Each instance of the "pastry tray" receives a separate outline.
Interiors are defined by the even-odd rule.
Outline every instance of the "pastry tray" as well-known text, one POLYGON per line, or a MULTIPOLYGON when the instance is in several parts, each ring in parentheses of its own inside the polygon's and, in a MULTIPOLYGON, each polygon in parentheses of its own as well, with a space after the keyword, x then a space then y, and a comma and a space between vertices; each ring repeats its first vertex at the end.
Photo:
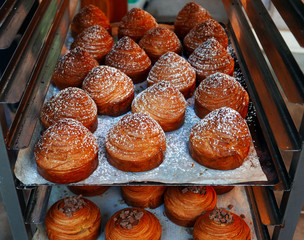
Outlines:
MULTIPOLYGON (((228 204, 233 206, 230 211, 238 215, 244 214, 245 218, 244 219, 250 228, 251 230, 251 240, 257 240, 250 208, 244 187, 236 187, 229 192, 223 195, 218 195, 217 203, 217 207, 222 207, 228 209, 228 204)), ((105 238, 104 228, 109 218, 117 211, 124 208, 129 207, 123 200, 120 193, 120 188, 116 186, 108 189, 104 194, 97 196, 87 198, 93 201, 100 209, 102 217, 101 230, 98 240, 104 240, 105 238)), ((192 239, 192 234, 193 228, 181 227, 171 222, 166 216, 164 210, 164 204, 155 209, 146 209, 153 213, 159 220, 162 227, 162 240, 166 240, 170 239, 181 240, 192 239)), ((60 199, 73 195, 65 186, 54 186, 49 200, 49 204, 48 209, 54 203, 60 199)), ((45 232, 45 227, 43 223, 35 233, 33 240, 46 240, 48 239, 45 232)))
MULTIPOLYGON (((158 167, 152 170, 140 173, 130 172, 124 172, 117 169, 110 165, 106 159, 104 143, 107 131, 123 116, 115 117, 106 116, 104 115, 98 116, 98 127, 94 134, 97 139, 99 146, 99 165, 92 175, 83 181, 69 185, 117 185, 139 183, 137 182, 146 183, 183 185, 195 184, 202 185, 274 185, 278 183, 276 172, 274 169, 273 164, 258 122, 252 102, 249 103, 249 108, 246 120, 252 136, 252 145, 248 156, 242 166, 236 169, 227 171, 214 170, 206 168, 193 160, 189 153, 188 146, 189 133, 192 127, 200 120, 196 115, 193 108, 194 102, 194 97, 187 100, 188 103, 186 111, 185 123, 180 129, 170 132, 165 133, 167 141, 167 148, 163 163, 158 167)), ((28 148, 19 151, 14 171, 16 176, 24 186, 48 185, 53 185, 53 183, 47 181, 38 174, 34 157, 33 150, 36 143, 41 135, 42 128, 40 120, 36 126, 31 142, 28 148)), ((234 76, 246 89, 244 77, 240 69, 233 47, 230 43, 227 48, 235 61, 235 67, 234 76)), ((136 94, 147 88, 147 83, 145 82, 135 85, 136 94)), ((46 99, 48 99, 59 90, 51 84, 46 99)), ((65 44, 68 48, 73 40, 69 31, 65 44)))

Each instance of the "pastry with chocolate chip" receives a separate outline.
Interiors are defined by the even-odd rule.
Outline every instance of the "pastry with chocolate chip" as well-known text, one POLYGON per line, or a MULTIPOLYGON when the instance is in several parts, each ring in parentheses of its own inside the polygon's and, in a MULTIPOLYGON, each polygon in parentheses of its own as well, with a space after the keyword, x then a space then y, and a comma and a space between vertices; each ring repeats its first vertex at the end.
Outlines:
POLYGON ((208 211, 200 216, 195 223, 193 230, 193 239, 196 240, 211 239, 224 240, 235 239, 246 240, 250 240, 251 236, 250 229, 245 221, 239 216, 229 211, 222 208, 218 209, 217 208, 212 211, 208 211))
POLYGON ((215 208, 217 201, 217 196, 215 191, 212 187, 208 186, 198 186, 182 187, 168 187, 164 197, 164 203, 166 216, 173 222, 178 225, 188 227, 192 227, 197 219, 203 212, 211 210, 215 208))
POLYGON ((158 219, 150 212, 140 208, 125 208, 120 210, 113 215, 111 217, 106 225, 105 230, 105 239, 108 240, 132 239, 141 240, 161 240, 161 226, 158 219))
POLYGON ((47 235, 50 240, 57 239, 71 239, 75 240, 80 239, 92 240, 97 239, 100 229, 101 218, 101 214, 99 208, 91 201, 87 199, 83 198, 79 195, 80 196, 71 196, 60 200, 53 204, 47 213, 45 221, 47 235))

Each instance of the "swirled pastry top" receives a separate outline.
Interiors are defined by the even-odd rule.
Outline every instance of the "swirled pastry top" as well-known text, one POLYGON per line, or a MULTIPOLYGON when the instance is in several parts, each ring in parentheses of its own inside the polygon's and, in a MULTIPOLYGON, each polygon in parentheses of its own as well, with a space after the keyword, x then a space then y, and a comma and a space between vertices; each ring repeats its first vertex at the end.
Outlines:
POLYGON ((197 25, 197 24, 205 21, 211 17, 208 11, 196 3, 194 2, 188 2, 179 12, 175 20, 174 25, 175 32, 180 39, 183 39, 191 29, 197 25))
POLYGON ((55 123, 60 119, 67 118, 71 118, 75 119, 79 121, 86 127, 93 132, 96 128, 97 114, 97 107, 95 103, 91 97, 87 93, 81 89, 73 87, 69 87, 62 90, 50 98, 43 106, 40 113, 42 124, 46 128, 55 123))
POLYGON ((81 87, 82 82, 86 75, 90 72, 92 68, 98 66, 98 62, 87 52, 81 48, 77 47, 72 49, 60 58, 57 63, 52 77, 52 81, 54 85, 61 89, 68 87, 81 87))
POLYGON ((128 108, 129 110, 134 94, 134 85, 131 79, 125 74, 119 70, 115 68, 108 66, 97 66, 88 74, 83 82, 83 89, 88 92, 90 96, 94 99, 98 107, 100 114, 104 114, 111 115, 111 110, 116 110, 107 105, 116 105, 122 102, 126 102, 124 100, 130 97, 130 102, 128 108))
POLYGON ((139 46, 143 48, 153 62, 156 62, 158 58, 167 52, 171 51, 180 54, 182 47, 181 49, 181 44, 178 38, 175 33, 167 28, 163 27, 158 27, 150 29, 144 36, 143 36, 139 42, 139 46))
POLYGON ((131 38, 136 42, 138 42, 142 36, 144 36, 148 30, 157 26, 158 25, 154 17, 149 13, 139 8, 132 8, 122 19, 119 25, 118 30, 118 37, 120 38, 124 36, 127 36, 131 38))
POLYGON ((152 68, 148 76, 147 81, 149 86, 153 85, 162 81, 166 81, 171 83, 175 87, 184 94, 185 98, 190 97, 191 94, 187 96, 186 91, 187 93, 188 88, 193 88, 194 93, 195 81, 196 78, 194 69, 191 66, 184 58, 173 52, 167 52, 159 58, 159 59, 152 68))
POLYGON ((209 76, 202 81, 196 90, 195 95, 195 100, 197 104, 211 111, 221 107, 229 107, 239 112, 243 116, 241 117, 246 117, 248 106, 249 101, 249 97, 247 92, 235 78, 225 74, 218 72, 209 76))
POLYGON ((75 38, 80 32, 87 28, 95 25, 99 25, 103 27, 108 31, 112 28, 108 19, 102 11, 97 7, 94 5, 90 4, 79 10, 81 11, 74 16, 71 25, 72 36, 75 38))
POLYGON ((208 39, 213 37, 226 49, 228 45, 228 37, 224 29, 218 22, 211 18, 203 22, 196 25, 185 37, 183 43, 187 52, 189 56, 197 47, 203 43, 208 39))
POLYGON ((150 158, 156 154, 160 151, 165 152, 166 148, 166 140, 164 132, 158 123, 146 114, 138 113, 130 114, 125 116, 116 124, 108 131, 105 142, 106 150, 113 156, 118 159, 124 159, 132 161, 141 161, 139 160, 150 158))
POLYGON ((207 40, 197 48, 194 51, 190 56, 188 60, 197 73, 197 77, 201 80, 210 75, 216 72, 221 72, 230 75, 233 73, 234 67, 234 61, 230 54, 226 51, 218 41, 213 38, 207 40))
POLYGON ((87 28, 79 34, 77 36, 74 41, 71 45, 71 49, 75 48, 76 47, 80 47, 84 49, 92 56, 98 61, 100 62, 104 59, 105 55, 109 52, 113 45, 113 39, 106 29, 99 25, 95 25, 88 28, 87 28))
POLYGON ((106 57, 105 64, 114 67, 122 71, 128 75, 134 72, 143 71, 151 67, 151 61, 148 56, 142 48, 130 38, 126 36, 117 41, 106 57))
MULTIPOLYGON (((172 131, 171 124, 175 125, 176 122, 178 122, 178 128, 181 126, 179 122, 182 121, 181 123, 182 125, 184 117, 187 103, 181 92, 176 89, 171 83, 163 81, 152 86, 143 91, 137 95, 133 101, 132 106, 132 112, 135 113, 139 112, 147 114, 157 121, 164 130, 165 131, 172 131)), ((173 126, 174 130, 177 126, 173 126)))
POLYGON ((200 216, 197 220, 194 226, 193 231, 193 237, 198 240, 213 239, 225 240, 229 239, 250 240, 251 236, 250 229, 247 224, 242 218, 235 214, 231 212, 224 209, 215 209, 212 211, 208 211, 200 216))

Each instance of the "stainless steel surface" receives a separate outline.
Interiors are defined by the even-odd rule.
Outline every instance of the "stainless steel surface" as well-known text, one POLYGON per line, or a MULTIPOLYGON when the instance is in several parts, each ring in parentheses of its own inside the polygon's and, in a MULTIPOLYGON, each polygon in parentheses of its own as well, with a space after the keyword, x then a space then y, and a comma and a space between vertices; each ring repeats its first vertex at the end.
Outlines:
POLYGON ((241 1, 253 27, 265 52, 278 79, 280 84, 284 91, 287 98, 289 102, 301 104, 304 102, 304 76, 300 68, 286 44, 271 18, 268 13, 263 4, 260 0, 251 1, 241 0, 241 1))
POLYGON ((43 44, 51 26, 52 22, 57 10, 60 0, 53 1, 49 0, 43 0, 39 6, 34 16, 20 42, 11 60, 4 73, 0 82, 0 102, 13 103, 19 102, 23 93, 25 89, 33 69, 40 54, 43 44))
POLYGON ((21 1, 6 1, 0 10, 0 49, 3 48, 8 48, 11 44, 15 37, 25 18, 29 12, 35 1, 36 0, 25 0, 21 1))
POLYGON ((61 49, 65 39, 69 24, 69 15, 68 0, 63 0, 61 4, 58 8, 57 15, 54 22, 51 22, 51 28, 46 41, 43 46, 43 48, 36 65, 17 112, 9 132, 6 139, 8 148, 13 149, 19 149, 27 147, 32 137, 33 132, 40 115, 40 110, 44 101, 51 79, 55 65, 60 54, 61 49))

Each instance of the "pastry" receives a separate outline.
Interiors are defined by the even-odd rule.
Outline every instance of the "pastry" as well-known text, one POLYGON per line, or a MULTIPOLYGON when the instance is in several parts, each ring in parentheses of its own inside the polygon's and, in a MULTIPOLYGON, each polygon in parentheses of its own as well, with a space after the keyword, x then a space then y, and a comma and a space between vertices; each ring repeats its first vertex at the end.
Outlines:
POLYGON ((174 52, 178 54, 180 54, 182 49, 181 44, 178 38, 173 31, 170 30, 164 27, 157 27, 151 29, 143 36, 139 42, 139 46, 144 49, 147 54, 153 63, 154 63, 164 54, 169 51, 174 52))
POLYGON ((251 236, 250 229, 247 224, 242 218, 235 214, 231 212, 221 208, 222 209, 215 209, 212 211, 208 211, 200 216, 197 220, 194 226, 193 231, 193 239, 196 240, 214 239, 221 240, 233 239, 246 240, 250 240, 251 236))
POLYGON ((134 207, 147 208, 156 208, 162 204, 163 202, 163 196, 166 189, 166 186, 122 186, 121 189, 122 196, 125 202, 129 205, 134 207))
POLYGON ((59 89, 63 89, 69 87, 81 87, 83 80, 88 73, 95 67, 99 65, 97 61, 88 53, 84 50, 78 47, 76 47, 68 52, 59 59, 55 67, 52 79, 53 84, 59 88, 59 89))
POLYGON ((88 196, 94 196, 103 194, 104 192, 108 190, 109 186, 91 185, 88 185, 84 186, 68 186, 68 189, 72 192, 77 195, 88 196))
POLYGON ((79 11, 74 17, 71 23, 71 30, 73 38, 74 38, 81 32, 87 28, 95 25, 99 25, 106 29, 108 31, 110 31, 111 27, 110 23, 108 19, 105 15, 97 6, 90 4, 79 10, 81 11, 79 11))
POLYGON ((216 191, 217 195, 221 195, 227 193, 233 189, 235 187, 233 186, 222 186, 218 185, 220 186, 213 186, 214 190, 216 191))
POLYGON ((147 114, 155 120, 157 121, 164 131, 172 131, 177 129, 183 125, 185 117, 186 106, 187 104, 185 99, 179 90, 174 87, 171 83, 167 82, 160 82, 150 87, 138 94, 135 98, 132 103, 132 113, 143 113, 147 114))
POLYGON ((132 8, 122 19, 118 27, 118 37, 120 38, 126 36, 130 37, 131 38, 136 42, 138 42, 146 33, 146 32, 152 28, 154 28, 158 25, 154 17, 149 13, 139 8, 132 8))
POLYGON ((190 154, 195 161, 208 168, 220 170, 229 170, 237 168, 242 165, 248 154, 251 142, 251 136, 246 122, 238 112, 230 108, 223 107, 209 113, 206 117, 198 122, 191 130, 189 140, 189 146, 190 154))
POLYGON ((217 72, 226 73, 224 74, 233 75, 234 67, 234 61, 230 54, 220 45, 218 41, 213 38, 207 40, 197 48, 194 51, 189 57, 188 60, 196 72, 196 77, 199 82, 208 76, 217 72))
POLYGON ((162 81, 170 82, 175 87, 183 94, 185 98, 190 98, 193 94, 195 89, 196 79, 196 75, 194 70, 192 67, 184 58, 173 52, 167 52, 166 54, 162 55, 152 68, 147 78, 148 85, 151 86, 162 81))
POLYGON ((146 80, 147 75, 151 68, 151 61, 148 56, 143 49, 130 38, 126 36, 122 38, 117 42, 114 45, 106 57, 105 64, 116 68, 122 71, 132 79, 134 83, 138 83, 146 80))
POLYGON ((157 167, 162 163, 166 147, 166 140, 164 132, 158 123, 146 114, 138 113, 134 114, 130 114, 125 116, 108 131, 105 142, 107 158, 108 162, 115 167, 123 171, 140 172, 147 171, 157 167))
POLYGON ((98 122, 97 117, 97 106, 93 100, 86 92, 79 88, 74 87, 70 87, 62 90, 53 96, 46 102, 44 104, 41 110, 40 117, 42 124, 45 129, 55 123, 60 119, 67 118, 72 118, 77 120, 83 124, 87 128, 92 132, 96 130, 98 122))
POLYGON ((203 43, 208 39, 213 37, 222 45, 224 49, 226 49, 228 45, 228 37, 224 29, 218 22, 211 18, 203 22, 196 25, 185 37, 183 43, 187 56, 189 56, 197 47, 203 43))
POLYGON ((111 217, 107 223, 105 229, 105 240, 124 240, 128 239, 145 240, 149 239, 150 240, 161 240, 161 226, 158 219, 150 212, 146 210, 138 208, 127 208, 120 210, 113 215, 111 217))
POLYGON ((77 36, 74 40, 74 41, 71 45, 71 49, 78 47, 82 48, 86 51, 93 57, 101 64, 102 64, 107 53, 109 52, 113 45, 113 40, 112 36, 108 33, 106 29, 101 26, 97 25, 94 25, 94 26, 87 28, 84 30, 79 34, 77 36))
POLYGON ((37 165, 38 173, 47 180, 56 183, 63 184, 77 182, 85 179, 91 175, 97 167, 98 163, 98 147, 96 139, 90 131, 79 122, 73 119, 61 119, 56 123, 49 127, 41 136, 34 148, 34 155, 37 165))
POLYGON ((203 80, 197 88, 195 92, 195 102, 194 109, 197 115, 202 118, 210 112, 216 109, 223 107, 229 107, 239 112, 244 119, 247 114, 249 101, 249 97, 247 92, 235 78, 225 74, 217 72, 217 73, 210 75, 203 80))
POLYGON ((178 225, 188 227, 192 227, 194 224, 196 219, 200 216, 202 212, 214 209, 216 205, 217 201, 217 196, 213 188, 208 186, 200 186, 184 187, 178 186, 176 187, 168 187, 164 197, 164 203, 166 216, 173 222, 178 225))
POLYGON ((53 204, 46 214, 45 222, 46 228, 46 232, 50 240, 61 239, 80 240, 84 239, 89 240, 96 240, 99 234, 101 221, 101 214, 99 208, 91 201, 80 196, 72 196, 60 200, 53 204))
POLYGON ((131 79, 125 74, 119 70, 115 68, 107 66, 98 66, 93 69, 86 77, 83 82, 83 86, 82 87, 93 99, 96 102, 98 110, 98 114, 102 114, 112 116, 118 116, 127 112, 130 110, 132 101, 134 97, 134 85, 131 79))
POLYGON ((205 21, 211 18, 211 17, 208 11, 196 3, 194 2, 188 2, 179 12, 175 20, 174 25, 175 32, 180 39, 184 39, 184 38, 192 28, 196 26, 197 24, 205 21))

